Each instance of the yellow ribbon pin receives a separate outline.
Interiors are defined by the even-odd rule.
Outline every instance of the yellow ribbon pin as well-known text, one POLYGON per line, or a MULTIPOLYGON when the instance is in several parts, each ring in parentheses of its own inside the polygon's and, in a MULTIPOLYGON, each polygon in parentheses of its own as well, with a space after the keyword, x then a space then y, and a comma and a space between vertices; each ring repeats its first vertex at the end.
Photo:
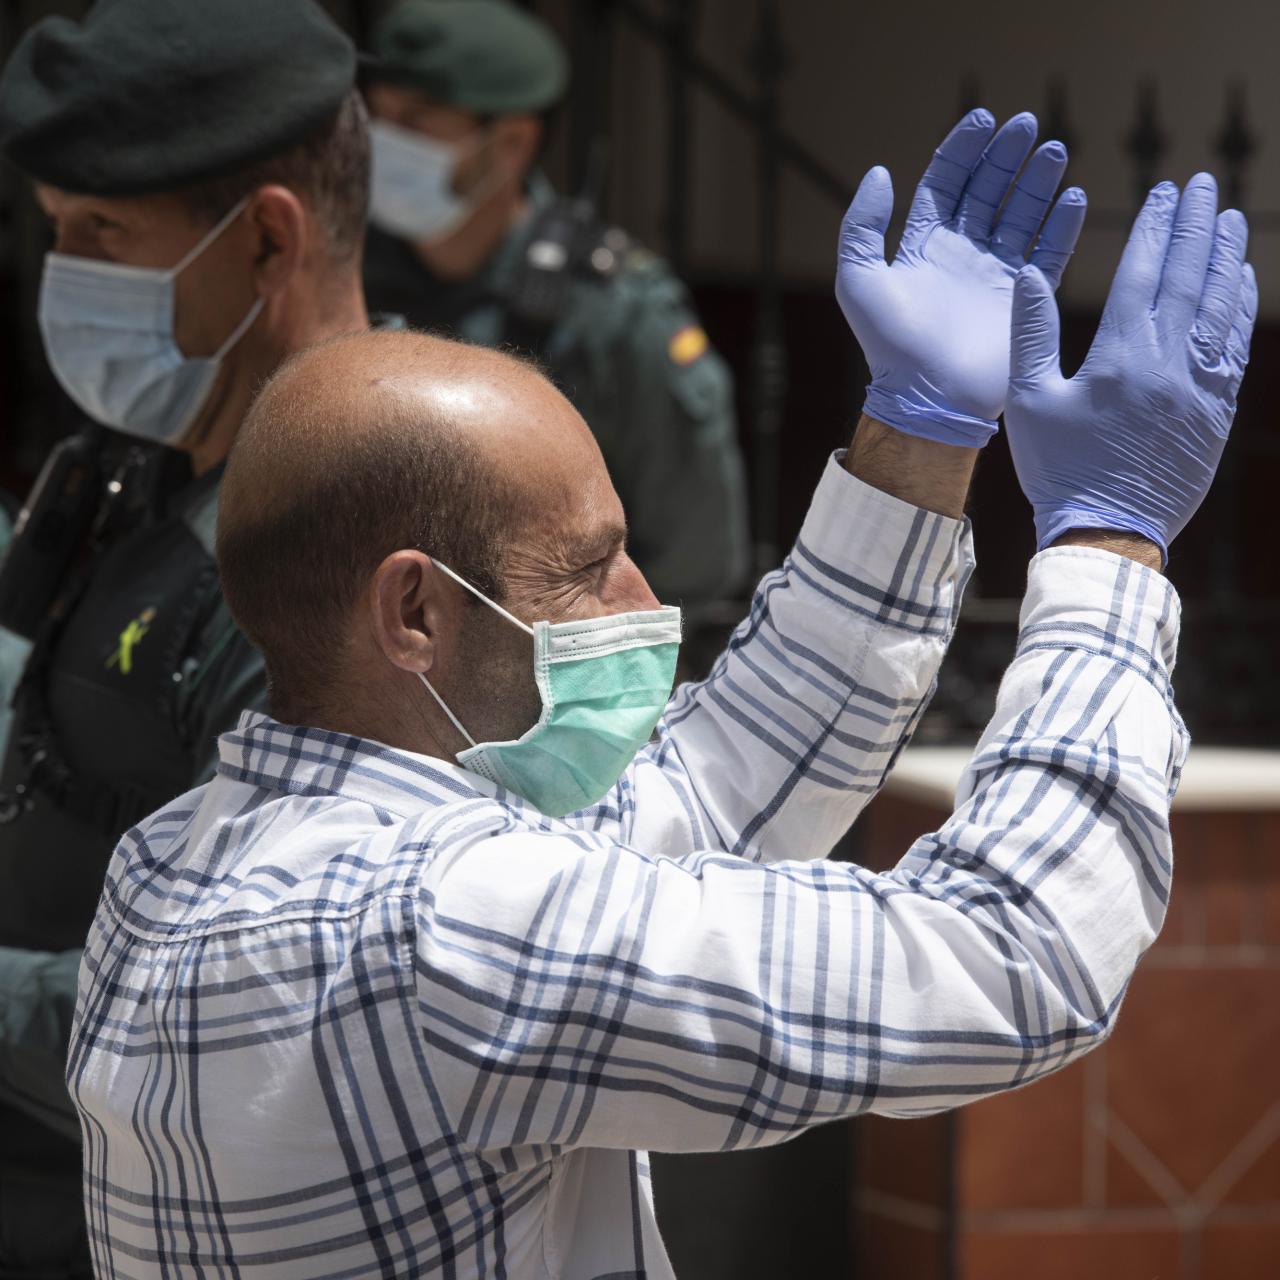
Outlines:
POLYGON ((155 607, 148 607, 136 618, 131 621, 120 634, 117 649, 109 658, 106 664, 107 668, 118 668, 122 674, 127 675, 131 673, 133 651, 149 631, 150 624, 156 613, 155 607))

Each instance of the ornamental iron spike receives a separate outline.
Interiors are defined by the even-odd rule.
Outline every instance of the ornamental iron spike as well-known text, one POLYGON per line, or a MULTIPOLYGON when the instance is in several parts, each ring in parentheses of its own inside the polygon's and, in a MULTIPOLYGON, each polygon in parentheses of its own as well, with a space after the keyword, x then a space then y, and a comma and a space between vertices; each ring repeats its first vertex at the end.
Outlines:
POLYGON ((981 83, 976 73, 970 72, 963 77, 960 83, 958 91, 958 98, 959 114, 962 116, 978 107, 983 106, 982 98, 981 83))
POLYGON ((1057 140, 1065 146, 1069 155, 1074 157, 1080 149, 1070 122, 1067 100, 1066 81, 1059 75, 1051 78, 1047 87, 1045 108, 1043 122, 1043 136, 1048 140, 1057 140))
POLYGON ((1246 99, 1243 83, 1235 82, 1228 86, 1226 97, 1226 117, 1222 128, 1214 140, 1214 151, 1221 161, 1223 172, 1223 204, 1242 208, 1246 186, 1246 173, 1257 146, 1256 136, 1249 127, 1246 116, 1246 99))
POLYGON ((1167 141, 1158 119, 1157 85, 1153 78, 1147 78, 1139 83, 1136 121, 1125 141, 1125 146, 1134 163, 1135 173, 1135 191, 1137 203, 1141 204, 1155 182, 1160 161, 1167 148, 1167 141))

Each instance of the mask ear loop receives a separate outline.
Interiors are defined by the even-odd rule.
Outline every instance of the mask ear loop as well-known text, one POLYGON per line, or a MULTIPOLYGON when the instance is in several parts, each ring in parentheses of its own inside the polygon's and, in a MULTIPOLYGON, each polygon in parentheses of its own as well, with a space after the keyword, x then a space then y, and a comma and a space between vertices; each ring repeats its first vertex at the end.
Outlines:
POLYGON ((256 320, 265 305, 265 299, 260 296, 255 301, 243 319, 232 332, 211 359, 215 362, 221 361, 235 346, 256 320))
POLYGON ((452 724, 472 748, 478 745, 475 740, 469 733, 450 709, 423 673, 416 673, 421 681, 444 712, 452 724))
POLYGON ((444 573, 510 622, 531 636, 535 634, 534 629, 517 618, 485 595, 442 562, 432 559, 433 565, 444 573))
MULTIPOLYGON (((480 206, 494 194, 509 176, 496 166, 481 178, 474 189, 462 196, 465 211, 464 220, 470 218, 480 206)), ((449 176, 451 185, 460 166, 480 153, 492 137, 492 120, 479 128, 463 143, 455 147, 454 161, 449 176)), ((442 239, 458 229, 454 228, 438 237, 442 239)))
MULTIPOLYGON (((231 224, 247 207, 251 197, 245 194, 167 274, 173 280, 204 252, 231 224)), ((220 362, 236 345, 256 320, 265 305, 265 298, 258 297, 240 322, 210 359, 214 362, 220 362)))
POLYGON ((246 195, 230 209, 196 245, 167 273, 175 278, 180 273, 205 251, 207 247, 217 239, 246 208, 251 197, 246 195))
MULTIPOLYGON (((454 571, 440 561, 432 559, 432 564, 507 620, 531 636, 535 634, 533 629, 486 596, 454 571)), ((423 673, 415 673, 430 693, 455 728, 472 748, 478 745, 476 741, 461 723, 423 673)))

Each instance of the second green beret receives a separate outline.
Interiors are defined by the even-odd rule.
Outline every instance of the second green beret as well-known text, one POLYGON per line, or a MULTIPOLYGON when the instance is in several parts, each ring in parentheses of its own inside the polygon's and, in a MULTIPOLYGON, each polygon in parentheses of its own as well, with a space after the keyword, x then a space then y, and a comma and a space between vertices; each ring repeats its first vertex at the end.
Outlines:
POLYGON ((544 110, 563 96, 568 80, 568 66, 564 51, 548 25, 504 0, 407 0, 385 18, 374 32, 373 51, 376 60, 368 78, 418 90, 435 100, 488 116, 544 110))

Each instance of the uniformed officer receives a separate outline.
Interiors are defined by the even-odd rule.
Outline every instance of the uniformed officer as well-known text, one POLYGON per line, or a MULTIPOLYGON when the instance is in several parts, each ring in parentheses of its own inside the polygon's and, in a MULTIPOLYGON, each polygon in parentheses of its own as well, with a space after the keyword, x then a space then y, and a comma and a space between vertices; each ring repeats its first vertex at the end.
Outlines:
POLYGON ((406 0, 376 30, 367 96, 373 121, 373 195, 365 280, 371 306, 403 313, 413 324, 489 345, 510 345, 536 355, 593 428, 627 513, 630 551, 660 597, 690 607, 731 594, 746 568, 747 546, 744 487, 728 370, 707 343, 684 288, 661 261, 600 221, 588 201, 558 198, 536 167, 548 111, 562 98, 568 79, 564 52, 547 26, 505 0, 406 0))
POLYGON ((50 367, 67 393, 97 425, 60 451, 4 566, 47 596, 18 692, 0 782, 0 1267, 4 1277, 86 1275, 78 1132, 60 1082, 77 963, 109 854, 125 827, 213 773, 216 735, 265 696, 262 663, 233 625, 220 596, 211 545, 222 465, 257 387, 287 355, 328 336, 367 327, 359 264, 368 191, 368 135, 353 46, 312 0, 98 0, 82 23, 51 17, 28 30, 0 77, 0 146, 32 178, 55 241, 44 267, 38 315, 50 367))

